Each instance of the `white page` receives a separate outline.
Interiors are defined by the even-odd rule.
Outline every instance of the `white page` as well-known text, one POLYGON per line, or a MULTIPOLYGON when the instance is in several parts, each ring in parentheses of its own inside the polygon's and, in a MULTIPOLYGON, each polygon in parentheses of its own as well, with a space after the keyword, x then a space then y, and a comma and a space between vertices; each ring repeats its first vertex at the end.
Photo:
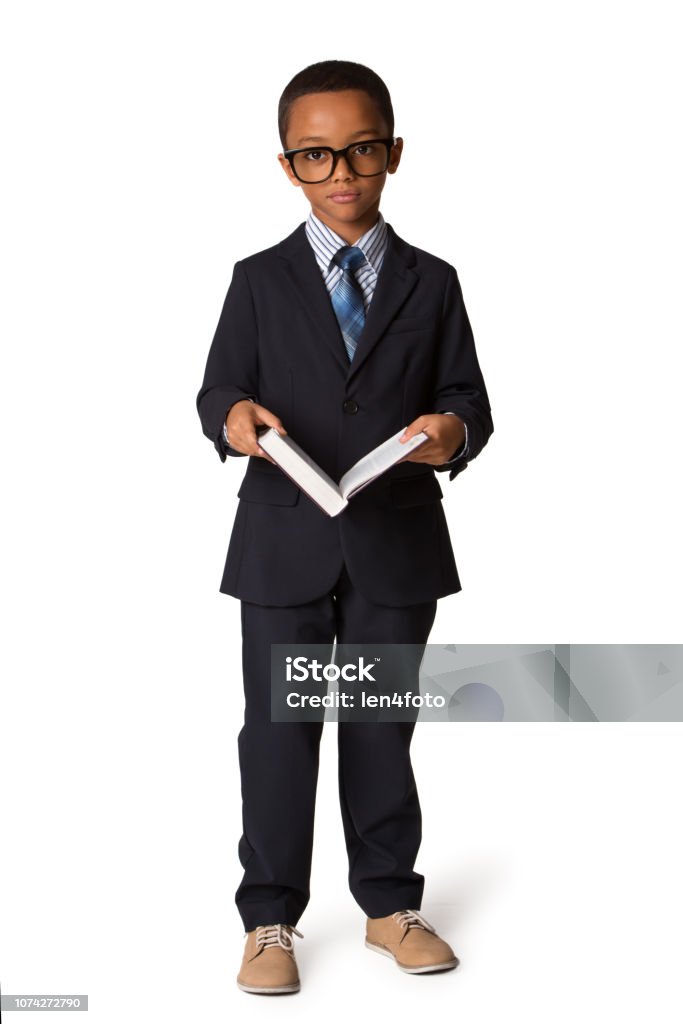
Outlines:
POLYGON ((339 491, 344 499, 348 499, 391 467, 428 439, 428 435, 421 431, 408 441, 402 444, 398 439, 405 433, 405 426, 391 437, 361 459, 342 476, 339 486, 339 491))
POLYGON ((259 445, 278 462, 279 466, 294 483, 302 489, 326 512, 331 516, 338 515, 349 502, 341 496, 338 486, 289 435, 280 436, 273 427, 258 437, 259 445))

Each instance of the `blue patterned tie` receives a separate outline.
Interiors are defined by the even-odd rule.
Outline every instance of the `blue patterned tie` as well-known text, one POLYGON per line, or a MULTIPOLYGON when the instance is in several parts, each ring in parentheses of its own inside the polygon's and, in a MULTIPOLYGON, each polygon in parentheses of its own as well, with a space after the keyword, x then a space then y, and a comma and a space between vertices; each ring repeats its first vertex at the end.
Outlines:
POLYGON ((353 358, 359 338, 365 323, 363 295, 354 273, 365 261, 364 253, 359 247, 346 246, 339 249, 334 258, 334 262, 342 268, 343 273, 331 297, 332 304, 339 323, 350 362, 353 358))

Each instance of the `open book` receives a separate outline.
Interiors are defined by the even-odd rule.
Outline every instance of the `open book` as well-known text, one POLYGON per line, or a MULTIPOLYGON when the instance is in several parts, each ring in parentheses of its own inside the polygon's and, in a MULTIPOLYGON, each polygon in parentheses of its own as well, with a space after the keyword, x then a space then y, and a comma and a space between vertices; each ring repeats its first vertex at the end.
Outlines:
POLYGON ((274 428, 262 427, 261 433, 257 432, 257 443, 277 464, 290 479, 295 483, 328 515, 332 517, 342 512, 353 496, 428 439, 428 435, 421 431, 402 445, 399 440, 406 428, 402 429, 359 460, 343 475, 338 484, 321 469, 288 435, 280 436, 274 428))

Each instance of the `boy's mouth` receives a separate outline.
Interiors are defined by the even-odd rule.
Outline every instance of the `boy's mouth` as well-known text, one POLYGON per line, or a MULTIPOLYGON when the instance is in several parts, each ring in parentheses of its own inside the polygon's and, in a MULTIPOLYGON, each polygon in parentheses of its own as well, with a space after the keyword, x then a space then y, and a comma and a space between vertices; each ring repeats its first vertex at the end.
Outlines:
POLYGON ((329 195, 329 198, 336 203, 348 203, 360 198, 360 193, 353 191, 336 191, 329 195))

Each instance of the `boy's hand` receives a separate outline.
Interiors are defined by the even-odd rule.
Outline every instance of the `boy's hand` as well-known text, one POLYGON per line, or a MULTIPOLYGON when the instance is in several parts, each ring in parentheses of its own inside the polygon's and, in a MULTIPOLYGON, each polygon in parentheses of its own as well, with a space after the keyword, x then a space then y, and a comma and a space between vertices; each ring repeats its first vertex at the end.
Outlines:
POLYGON ((416 434, 424 430, 429 439, 399 461, 410 461, 440 465, 450 460, 465 441, 465 425, 457 415, 437 414, 429 414, 418 417, 407 428, 399 440, 404 443, 416 434))
POLYGON ((257 445, 256 426, 263 424, 276 429, 280 435, 288 434, 279 418, 264 407, 254 402, 244 399, 232 404, 225 422, 230 446, 245 454, 265 458, 273 464, 277 465, 274 460, 257 445))

